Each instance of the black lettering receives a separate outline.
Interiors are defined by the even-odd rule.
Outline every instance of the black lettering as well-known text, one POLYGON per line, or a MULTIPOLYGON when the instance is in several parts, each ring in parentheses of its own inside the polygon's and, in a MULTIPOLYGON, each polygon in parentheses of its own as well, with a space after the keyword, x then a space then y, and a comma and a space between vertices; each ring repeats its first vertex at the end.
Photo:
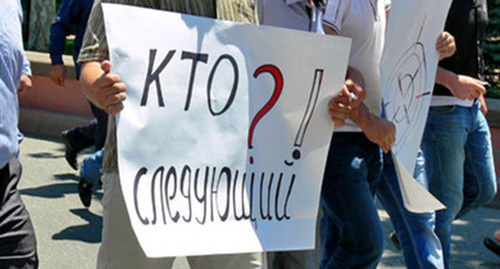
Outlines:
POLYGON ((146 218, 144 218, 141 216, 138 204, 138 196, 137 198, 138 190, 138 186, 140 178, 147 173, 147 169, 144 167, 142 167, 137 173, 135 178, 134 185, 134 202, 136 213, 138 217, 142 224, 147 225, 149 224, 149 220, 146 218))
MULTIPOLYGON (((164 173, 164 167, 162 166, 160 166, 154 173, 151 185, 151 189, 153 213, 153 219, 151 222, 153 225, 156 224, 157 218, 156 208, 155 189, 155 184, 157 177, 158 174, 161 173, 160 178, 160 193, 161 191, 161 184, 164 173)), ((165 217, 164 219, 164 224, 165 222, 165 217)), ((161 197, 160 200, 162 203, 161 197)))
POLYGON ((209 169, 210 168, 206 167, 205 172, 205 177, 203 181, 202 179, 203 185, 203 195, 201 196, 198 195, 198 183, 199 177, 198 177, 200 169, 197 169, 195 174, 195 178, 194 185, 195 185, 194 192, 196 200, 202 204, 203 204, 203 217, 202 219, 196 218, 197 222, 200 224, 204 224, 206 220, 207 212, 207 189, 208 179, 209 169))
POLYGON ((223 167, 223 168, 220 174, 217 184, 217 195, 219 189, 220 183, 224 174, 226 175, 227 183, 226 203, 226 207, 224 212, 221 216, 219 208, 219 202, 218 204, 219 199, 217 199, 217 210, 218 214, 222 221, 223 221, 227 220, 229 213, 230 204, 229 200, 231 187, 231 170, 227 167, 223 167))
POLYGON ((181 184, 180 188, 182 196, 184 196, 188 201, 188 208, 189 214, 188 212, 188 217, 183 217, 184 221, 189 222, 191 221, 192 215, 191 193, 191 170, 189 166, 185 165, 182 172, 181 177, 181 184), (183 187, 187 181, 187 188, 183 187), (187 190, 187 193, 184 191, 187 190))
POLYGON ((211 201, 210 208, 210 216, 212 223, 214 220, 214 207, 215 203, 214 201, 214 197, 217 193, 217 191, 215 188, 215 177, 216 167, 213 168, 212 176, 210 192, 210 203, 211 201))
POLYGON ((237 64, 234 58, 228 54, 224 54, 219 57, 211 71, 209 76, 207 89, 208 105, 211 114, 215 116, 220 115, 226 111, 232 104, 234 100, 236 94, 239 78, 239 73, 237 64), (228 60, 233 67, 234 75, 234 80, 230 95, 227 101, 225 106, 223 107, 221 111, 217 112, 212 108, 211 95, 211 89, 214 76, 216 70, 218 66, 223 60, 228 60))
POLYGON ((192 64, 190 77, 188 89, 188 92, 184 109, 186 111, 189 109, 192 93, 196 71, 196 68, 199 61, 204 62, 202 63, 207 63, 208 58, 208 54, 196 53, 189 52, 185 51, 183 51, 181 56, 181 60, 187 59, 191 59, 192 60, 192 64))
POLYGON ((263 203, 264 205, 263 198, 264 194, 263 189, 263 187, 265 179, 265 173, 261 173, 260 192, 260 214, 262 219, 264 220, 268 219, 271 220, 272 218, 270 212, 270 208, 271 188, 274 175, 275 174, 271 173, 270 182, 268 183, 267 202, 267 211, 268 212, 264 213, 263 208, 263 203))
POLYGON ((162 95, 161 86, 160 82, 159 75, 170 61, 175 53, 175 50, 170 50, 166 57, 163 60, 156 70, 153 73, 153 67, 156 54, 157 50, 155 49, 150 49, 149 62, 147 74, 144 87, 143 94, 141 101, 140 106, 145 106, 147 102, 149 92, 150 84, 154 81, 156 85, 158 97, 158 102, 160 107, 165 107, 162 95))
POLYGON ((175 214, 173 217, 171 210, 169 201, 175 198, 177 190, 177 176, 176 171, 174 167, 171 167, 168 172, 166 177, 165 190, 165 199, 168 212, 171 219, 175 224, 178 221, 180 217, 179 212, 175 212, 175 214), (173 176, 174 187, 173 188, 174 190, 171 196, 169 196, 169 184, 170 180, 173 176))
POLYGON ((277 220, 280 221, 284 219, 290 219, 290 217, 287 212, 288 204, 289 199, 292 191, 295 179, 295 174, 293 174, 290 183, 285 200, 283 210, 283 215, 281 216, 278 215, 278 209, 279 197, 281 185, 283 175, 281 172, 276 192, 275 206, 276 216, 277 220))

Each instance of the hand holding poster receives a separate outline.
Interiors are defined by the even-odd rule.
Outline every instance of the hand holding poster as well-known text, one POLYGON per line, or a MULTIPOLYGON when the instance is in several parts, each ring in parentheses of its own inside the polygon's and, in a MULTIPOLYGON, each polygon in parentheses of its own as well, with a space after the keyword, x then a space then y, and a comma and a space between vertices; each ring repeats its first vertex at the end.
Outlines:
POLYGON ((392 151, 402 195, 407 209, 413 212, 426 212, 444 208, 445 207, 415 181, 411 175, 414 170, 417 152, 421 142, 434 85, 439 56, 436 50, 436 42, 443 30, 448 10, 451 3, 451 0, 435 1, 428 0, 422 1, 415 1, 393 0, 392 2, 383 55, 381 62, 381 79, 386 117, 396 125, 396 141, 392 151))
POLYGON ((102 4, 113 72, 119 74, 127 85, 128 98, 118 120, 117 133, 120 179, 129 217, 140 244, 149 257, 305 249, 314 248, 316 220, 322 177, 333 126, 327 112, 328 100, 342 89, 351 40, 269 27, 260 27, 147 9, 118 5, 102 4))

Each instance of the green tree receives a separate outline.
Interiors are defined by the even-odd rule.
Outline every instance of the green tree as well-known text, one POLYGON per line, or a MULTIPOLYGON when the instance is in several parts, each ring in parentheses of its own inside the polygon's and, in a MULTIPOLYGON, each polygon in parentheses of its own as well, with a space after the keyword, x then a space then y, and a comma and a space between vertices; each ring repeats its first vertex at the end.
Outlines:
POLYGON ((31 0, 30 7, 30 11, 28 40, 27 49, 32 50, 47 52, 48 51, 50 28, 51 25, 54 20, 56 12, 56 4, 54 0, 31 0))
POLYGON ((488 0, 488 8, 489 24, 487 30, 487 34, 486 41, 484 47, 484 56, 486 69, 485 72, 486 78, 490 85, 488 92, 486 96, 494 98, 500 98, 500 0, 488 0))

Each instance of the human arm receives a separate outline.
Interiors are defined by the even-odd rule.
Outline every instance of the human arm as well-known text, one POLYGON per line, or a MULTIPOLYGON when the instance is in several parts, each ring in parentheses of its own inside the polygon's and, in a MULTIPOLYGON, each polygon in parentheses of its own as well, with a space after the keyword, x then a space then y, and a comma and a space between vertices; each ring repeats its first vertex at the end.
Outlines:
POLYGON ((363 104, 361 104, 358 109, 354 110, 351 116, 352 120, 359 125, 363 132, 369 140, 376 144, 386 153, 390 151, 392 146, 395 142, 396 128, 394 124, 385 118, 380 117, 371 113, 367 107, 363 104))
POLYGON ((472 100, 479 97, 481 95, 486 93, 486 88, 484 87, 487 83, 478 79, 469 76, 456 74, 453 72, 448 70, 441 67, 438 67, 436 75, 436 83, 442 85, 451 91, 454 96, 460 99, 468 99, 472 100))
POLYGON ((111 63, 108 61, 98 62, 100 61, 89 61, 82 64, 81 78, 80 78, 85 96, 94 104, 108 113, 108 114, 115 115, 123 109, 123 102, 126 98, 126 86, 118 75, 110 73, 111 63))
POLYGON ((481 104, 480 109, 484 116, 485 115, 488 113, 488 110, 486 102, 483 94, 481 94, 478 98, 478 102, 481 104))
POLYGON ((340 127, 344 125, 346 119, 350 118, 350 117, 354 110, 358 108, 362 102, 366 99, 366 93, 364 89, 365 85, 363 77, 361 73, 356 69, 352 67, 348 67, 346 79, 344 83, 343 88, 340 94, 332 98, 329 104, 329 113, 331 117, 334 122, 336 127, 340 127))
POLYGON ((60 87, 64 86, 64 83, 66 71, 63 60, 63 56, 65 49, 66 41, 66 37, 69 33, 71 28, 72 23, 71 16, 71 9, 73 5, 73 0, 64 0, 62 2, 55 19, 51 26, 50 31, 50 37, 49 50, 51 61, 50 80, 56 85, 60 87))
POLYGON ((20 82, 18 88, 18 94, 21 95, 27 91, 28 90, 32 88, 32 82, 31 78, 32 74, 30 63, 26 55, 24 55, 23 60, 22 74, 20 80, 20 82))
MULTIPOLYGON (((363 76, 358 70, 352 67, 348 67, 346 78, 343 88, 340 94, 332 98, 329 103, 329 112, 330 116, 334 122, 336 127, 340 127, 345 124, 345 120, 349 118, 354 109, 356 109, 366 98, 366 93, 364 89, 365 85, 363 76)), ((326 34, 335 35, 339 35, 339 33, 332 27, 328 25, 323 25, 323 28, 326 34)))
MULTIPOLYGON (((359 125, 362 130, 369 140, 377 144, 385 152, 389 152, 395 141, 395 137, 396 129, 393 123, 384 118, 381 118, 371 113, 367 107, 362 103, 366 97, 365 84, 362 74, 355 68, 349 67, 346 80, 342 91, 339 95, 332 98, 329 104, 329 113, 336 126, 340 127, 344 125, 345 119, 350 118, 359 125), (354 97, 349 98, 351 92, 354 97)), ((334 34, 339 34, 332 28, 324 25, 325 33, 334 34)))
POLYGON ((455 53, 456 49, 456 45, 454 37, 449 33, 445 31, 441 33, 441 34, 438 38, 437 42, 436 43, 436 50, 438 51, 439 55, 439 60, 441 60, 450 57, 455 53))

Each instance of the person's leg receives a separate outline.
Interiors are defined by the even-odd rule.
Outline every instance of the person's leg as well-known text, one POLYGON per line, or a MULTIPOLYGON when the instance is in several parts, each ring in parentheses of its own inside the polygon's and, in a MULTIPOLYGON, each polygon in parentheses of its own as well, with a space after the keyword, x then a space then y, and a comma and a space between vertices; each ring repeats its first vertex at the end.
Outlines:
POLYGON ((77 154, 84 149, 94 145, 95 143, 95 134, 97 126, 97 122, 94 118, 89 125, 75 128, 67 130, 64 130, 61 134, 65 147, 65 158, 68 163, 74 170, 78 170, 77 154))
POLYGON ((82 162, 80 172, 80 176, 89 184, 93 184, 91 185, 99 189, 102 174, 101 171, 103 161, 104 147, 88 157, 82 162))
POLYGON ((88 125, 82 126, 77 127, 63 131, 62 135, 66 137, 65 139, 69 139, 70 144, 77 153, 86 148, 93 146, 95 143, 95 134, 97 126, 97 120, 93 119, 88 125))
POLYGON ((105 111, 101 109, 96 107, 94 104, 90 103, 91 110, 93 114, 97 121, 94 132, 94 140, 95 150, 97 151, 103 148, 105 143, 107 129, 108 115, 105 111))
POLYGON ((101 185, 101 171, 103 160, 104 148, 102 148, 84 160, 81 165, 80 172, 80 178, 78 187, 78 191, 79 197, 82 203, 85 207, 89 207, 91 203, 92 193, 94 189, 99 189, 101 185))
POLYGON ((241 269, 266 269, 267 267, 265 253, 243 253, 241 254, 210 255, 206 256, 195 256, 187 257, 189 265, 191 269, 232 269, 236 268, 241 269))
POLYGON ((436 226, 435 231, 439 238, 443 249, 443 253, 445 268, 449 268, 449 260, 451 244, 451 232, 452 222, 455 218, 462 207, 463 199, 465 147, 471 124, 471 120, 470 109, 457 106, 430 107, 422 144, 422 148, 426 162, 426 170, 428 178, 430 192, 447 207, 447 209, 436 211, 436 226))
POLYGON ((267 254, 268 264, 268 268, 277 269, 300 269, 319 268, 319 255, 318 251, 314 250, 304 250, 302 251, 297 251, 275 252, 271 252, 267 254))
POLYGON ((0 169, 0 268, 24 268, 29 269, 34 268, 38 268, 38 260, 36 246, 36 238, 32 223, 18 190, 17 185, 21 177, 22 168, 20 163, 17 158, 12 158, 7 165, 0 169))
POLYGON ((102 178, 104 193, 102 200, 103 210, 103 223, 102 242, 99 249, 97 265, 97 269, 129 268, 168 269, 172 267, 174 258, 161 258, 157 259, 147 258, 141 248, 129 221, 128 214, 120 185, 118 173, 104 173, 102 178))
POLYGON ((494 199, 497 189, 493 154, 491 142, 491 136, 488 124, 478 105, 475 105, 472 109, 473 125, 466 142, 465 149, 466 158, 465 156, 464 197, 464 201, 461 209, 457 216, 458 219, 471 210, 479 207, 494 199))
MULTIPOLYGON (((440 242, 437 236, 434 232, 435 216, 434 212, 424 213, 414 213, 410 212, 405 208, 393 161, 390 153, 384 155, 384 168, 381 182, 378 187, 377 196, 390 218, 402 247, 407 268, 411 269, 436 268, 444 268, 442 251, 440 242)), ((424 159, 421 151, 419 151, 414 172, 414 176, 419 183, 427 188, 427 181, 424 166, 424 159)))
POLYGON ((321 257, 321 252, 320 223, 323 215, 321 209, 317 216, 316 235, 316 244, 315 249, 309 250, 290 251, 268 252, 266 256, 268 268, 273 269, 304 269, 319 268, 319 265, 321 257))
POLYGON ((322 227, 323 247, 324 247, 321 268, 376 268, 383 251, 383 235, 382 228, 372 193, 370 182, 377 182, 381 172, 381 156, 379 148, 368 140, 362 133, 335 133, 333 136, 326 167, 322 191, 322 205, 324 216, 328 220, 321 223, 328 226, 322 227), (334 240, 338 237, 338 242, 330 242, 325 239, 334 240))

